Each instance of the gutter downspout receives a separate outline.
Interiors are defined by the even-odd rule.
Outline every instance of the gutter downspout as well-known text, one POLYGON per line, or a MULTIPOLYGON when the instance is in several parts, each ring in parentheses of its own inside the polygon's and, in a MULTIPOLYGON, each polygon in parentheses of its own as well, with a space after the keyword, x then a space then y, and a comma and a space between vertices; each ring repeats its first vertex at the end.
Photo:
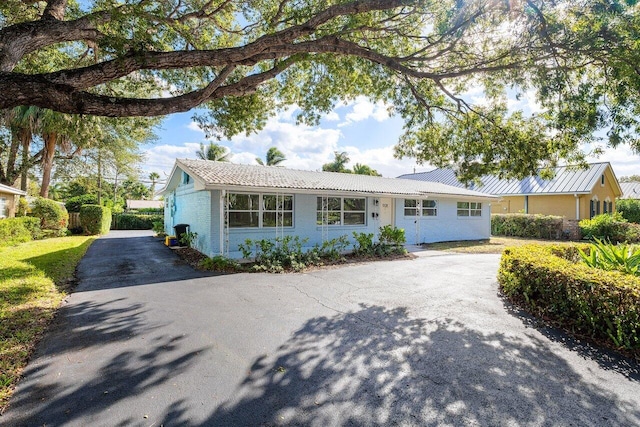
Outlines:
POLYGON ((576 220, 580 220, 580 197, 578 194, 574 194, 575 200, 576 201, 575 208, 576 220))

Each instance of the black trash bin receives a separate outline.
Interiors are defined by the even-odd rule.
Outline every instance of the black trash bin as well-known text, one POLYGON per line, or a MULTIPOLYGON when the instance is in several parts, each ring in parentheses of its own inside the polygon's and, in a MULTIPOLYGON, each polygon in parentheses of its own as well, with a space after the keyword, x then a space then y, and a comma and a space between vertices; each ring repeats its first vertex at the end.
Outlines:
POLYGON ((178 224, 174 226, 175 235, 177 239, 179 247, 180 246, 184 245, 181 241, 183 236, 187 233, 189 226, 188 224, 178 224))

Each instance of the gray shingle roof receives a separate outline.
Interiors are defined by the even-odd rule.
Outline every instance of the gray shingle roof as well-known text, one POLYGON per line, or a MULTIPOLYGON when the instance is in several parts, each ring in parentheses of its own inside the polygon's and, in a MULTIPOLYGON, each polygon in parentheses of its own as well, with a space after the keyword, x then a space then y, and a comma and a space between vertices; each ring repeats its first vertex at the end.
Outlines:
POLYGON ((619 183, 623 193, 622 198, 629 199, 640 199, 640 182, 626 182, 624 183, 619 183))
POLYGON ((27 195, 27 193, 21 190, 6 185, 0 184, 0 192, 4 193, 8 193, 18 195, 27 195))
MULTIPOLYGON (((471 184, 467 188, 485 193, 502 196, 513 195, 560 194, 590 193, 606 169, 611 166, 606 162, 589 164, 587 169, 578 169, 564 166, 556 168, 554 178, 546 180, 538 176, 525 178, 521 180, 513 179, 500 179, 495 176, 487 175, 480 178, 481 185, 471 184)), ((422 181, 438 182, 457 187, 466 188, 456 177, 453 169, 444 168, 422 173, 400 175, 398 178, 411 179, 422 181)))
MULTIPOLYGON (((424 197, 430 195, 460 196, 478 198, 489 198, 489 195, 466 189, 433 182, 423 182, 412 180, 340 173, 297 170, 270 166, 245 165, 202 160, 184 159, 177 159, 176 166, 184 170, 198 180, 208 189, 242 187, 286 190, 355 193, 379 195, 424 197)), ((168 191, 169 186, 161 191, 168 191)))

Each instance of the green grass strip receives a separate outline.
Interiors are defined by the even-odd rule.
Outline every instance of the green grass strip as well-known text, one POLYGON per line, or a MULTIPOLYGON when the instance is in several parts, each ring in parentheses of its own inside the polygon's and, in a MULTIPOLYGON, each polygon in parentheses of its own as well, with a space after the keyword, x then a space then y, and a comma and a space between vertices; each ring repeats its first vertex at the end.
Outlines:
POLYGON ((69 290, 69 280, 73 278, 76 266, 96 237, 80 236, 70 236, 29 242, 13 247, 0 248, 0 414, 4 411, 15 386, 37 343, 69 290))

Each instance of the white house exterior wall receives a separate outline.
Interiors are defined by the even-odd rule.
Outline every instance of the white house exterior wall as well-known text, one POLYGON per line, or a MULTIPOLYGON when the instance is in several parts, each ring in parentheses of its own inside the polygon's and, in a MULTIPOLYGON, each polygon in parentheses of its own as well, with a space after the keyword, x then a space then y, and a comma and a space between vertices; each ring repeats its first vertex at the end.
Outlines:
POLYGON ((166 197, 165 206, 165 231, 170 235, 174 235, 174 226, 178 224, 189 224, 189 231, 197 233, 197 237, 195 247, 203 253, 211 255, 213 253, 212 242, 213 238, 212 229, 213 225, 211 192, 207 191, 195 190, 193 182, 188 184, 180 184, 175 191, 166 197))
MULTIPOLYGON (((278 230, 278 235, 300 236, 301 239, 308 238, 305 248, 311 248, 316 244, 320 245, 323 243, 322 228, 316 224, 317 214, 316 208, 318 195, 304 194, 294 194, 293 211, 293 227, 285 227, 278 230)), ((248 239, 254 240, 267 239, 272 239, 276 237, 276 228, 229 228, 229 258, 241 258, 242 255, 238 248, 238 244, 242 244, 248 239)), ((372 217, 374 197, 367 197, 365 218, 367 224, 356 226, 328 226, 327 239, 333 239, 345 235, 349 237, 350 242, 354 241, 352 232, 376 233, 379 227, 379 220, 372 217)), ((212 220, 215 232, 211 245, 212 251, 209 256, 221 253, 220 249, 218 229, 220 223, 219 216, 219 210, 220 191, 211 191, 211 195, 213 209, 212 220)), ((355 197, 362 197, 346 194, 336 194, 332 196, 355 197)), ((266 191, 261 194, 273 194, 275 193, 266 191)), ((257 191, 252 194, 261 193, 257 191)), ((284 192, 280 194, 288 194, 284 192)))
POLYGON ((399 228, 404 228, 408 244, 432 243, 445 241, 489 239, 491 231, 490 220, 490 204, 486 201, 482 201, 482 217, 457 217, 457 202, 475 201, 463 198, 455 199, 433 197, 432 200, 437 200, 437 215, 432 217, 417 217, 404 215, 404 199, 396 199, 395 208, 395 225, 399 228))

